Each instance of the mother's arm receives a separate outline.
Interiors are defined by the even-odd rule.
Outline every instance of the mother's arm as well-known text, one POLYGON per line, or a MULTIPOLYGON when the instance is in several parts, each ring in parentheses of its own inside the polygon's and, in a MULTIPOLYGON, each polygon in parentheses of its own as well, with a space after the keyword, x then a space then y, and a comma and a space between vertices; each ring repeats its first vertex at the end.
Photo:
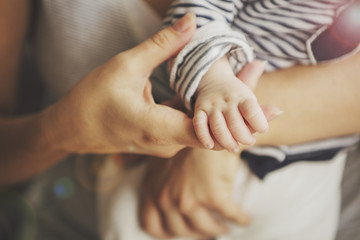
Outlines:
POLYGON ((360 101, 360 53, 357 54, 345 60, 337 62, 324 64, 316 66, 299 66, 275 72, 263 74, 255 92, 260 102, 274 104, 284 111, 284 115, 272 122, 268 133, 257 136, 257 145, 272 144, 294 144, 331 137, 346 135, 360 132, 360 108, 358 104, 360 101))
MULTIPOLYGON (((211 213, 214 209, 224 219, 242 224, 246 223, 248 219, 235 202, 232 197, 233 184, 237 171, 238 156, 234 158, 227 152, 217 152, 200 149, 187 149, 168 161, 156 160, 150 161, 147 173, 144 179, 144 184, 140 215, 143 228, 149 233, 158 237, 184 236, 193 237, 205 237, 217 235, 226 231, 226 226, 216 221, 211 213)), ((346 135, 360 132, 360 109, 358 105, 360 98, 360 83, 359 79, 360 53, 342 62, 332 63, 312 67, 308 66, 299 66, 271 73, 267 73, 262 76, 255 93, 261 103, 270 103, 276 105, 285 112, 282 116, 270 123, 270 131, 265 134, 257 135, 257 144, 261 145, 288 144, 294 144, 324 138, 346 135)))
POLYGON ((0 186, 12 184, 29 178, 55 164, 69 154, 76 153, 113 153, 124 152, 143 153, 169 157, 186 146, 200 146, 192 127, 192 122, 184 113, 162 105, 155 104, 151 94, 151 85, 148 77, 154 68, 181 49, 190 39, 195 30, 194 16, 190 15, 185 16, 171 27, 164 29, 146 41, 131 49, 116 55, 110 60, 94 70, 81 80, 60 100, 42 111, 24 116, 15 116, 10 110, 14 108, 16 96, 16 74, 22 45, 25 37, 29 4, 27 0, 1 0, 0 5, 0 160, 0 186), (152 61, 143 61, 151 57, 152 61))
MULTIPOLYGON (((360 99, 358 91, 360 84, 360 52, 346 60, 314 66, 298 66, 283 70, 264 74, 261 78, 255 92, 260 103, 271 103, 281 109, 285 112, 282 117, 271 123, 270 131, 266 134, 257 135, 257 144, 261 145, 268 144, 293 144, 330 137, 339 136, 360 132, 360 108, 356 106, 360 99)), ((164 16, 172 0, 145 0, 151 7, 161 15, 164 16)))

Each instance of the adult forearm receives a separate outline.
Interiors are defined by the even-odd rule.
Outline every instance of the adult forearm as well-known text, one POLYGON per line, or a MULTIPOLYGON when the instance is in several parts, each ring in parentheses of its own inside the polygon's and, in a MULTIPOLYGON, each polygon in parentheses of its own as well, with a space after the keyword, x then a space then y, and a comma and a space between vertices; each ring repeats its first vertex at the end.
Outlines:
POLYGON ((360 87, 360 53, 341 62, 331 63, 313 67, 305 66, 298 66, 293 68, 265 74, 262 78, 255 92, 258 98, 261 103, 271 103, 284 110, 284 114, 270 124, 270 131, 266 134, 257 135, 257 144, 294 144, 314 140, 351 134, 360 132, 360 108, 357 106, 360 101, 360 95, 359 91, 360 87))
POLYGON ((8 185, 25 180, 48 168, 59 161, 67 155, 67 153, 58 149, 55 140, 48 131, 51 129, 48 122, 43 113, 39 113, 23 117, 3 118, 0 119, 0 186, 8 185))
POLYGON ((155 67, 166 60, 180 50, 191 38, 196 28, 194 15, 188 14, 172 26, 164 29, 134 48, 116 55, 107 62, 95 69, 73 87, 63 98, 40 113, 22 118, 2 119, 0 123, 0 184, 9 184, 29 177, 57 162, 68 153, 89 153, 106 154, 124 152, 150 154, 165 157, 171 156, 186 146, 200 146, 193 129, 191 119, 182 112, 163 105, 156 104, 151 94, 151 85, 148 77, 155 67), (153 58, 151 62, 142 60, 153 58))

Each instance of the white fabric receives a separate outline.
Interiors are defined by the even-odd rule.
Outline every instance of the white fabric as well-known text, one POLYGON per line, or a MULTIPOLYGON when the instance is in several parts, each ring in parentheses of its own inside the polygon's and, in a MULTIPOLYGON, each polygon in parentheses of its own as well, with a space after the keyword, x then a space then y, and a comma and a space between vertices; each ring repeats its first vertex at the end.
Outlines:
POLYGON ((45 104, 47 105, 56 101, 68 91, 81 79, 92 70, 101 65, 116 54, 128 49, 134 46, 153 34, 161 27, 161 19, 146 5, 140 0, 107 0, 106 2, 95 0, 43 0, 39 12, 39 16, 37 30, 36 51, 37 61, 44 86, 45 98, 45 104))
MULTIPOLYGON (((157 31, 161 26, 161 19, 146 5, 140 0, 42 0, 30 2, 37 2, 36 17, 34 59, 31 59, 37 66, 42 83, 45 97, 43 105, 48 105, 58 100, 64 95, 79 81, 88 73, 105 62, 116 54, 134 46, 157 31)), ((76 169, 76 162, 73 155, 51 168, 38 175, 28 182, 28 187, 25 194, 36 215, 36 240, 61 240, 65 239, 88 240, 97 239, 97 219, 95 215, 95 200, 96 194, 92 179, 85 185, 76 169), (57 180, 66 177, 74 184, 74 195, 70 198, 65 200, 54 195, 54 186, 57 180)), ((92 156, 83 155, 84 162, 91 162, 92 156)))
MULTIPOLYGON (((49 104, 64 95, 79 80, 95 67, 103 63, 116 53, 131 47, 156 31, 160 25, 160 21, 153 11, 147 8, 141 0, 108 0, 104 1, 94 0, 42 0, 37 27, 37 49, 36 54, 40 73, 45 84, 45 93, 46 97, 45 104, 49 104), (140 29, 133 29, 135 26, 140 29)), ((38 218, 40 213, 46 213, 58 221, 49 221, 46 229, 40 228, 38 232, 48 230, 48 235, 42 238, 40 236, 36 239, 89 239, 89 235, 85 234, 80 238, 78 233, 72 235, 72 233, 82 230, 86 233, 87 228, 83 226, 84 218, 92 218, 85 214, 91 204, 83 203, 93 197, 92 193, 86 189, 80 192, 80 186, 76 189, 79 196, 78 201, 69 207, 60 198, 54 205, 53 191, 53 179, 69 174, 76 183, 77 178, 74 174, 73 158, 38 176, 38 185, 32 183, 32 188, 28 191, 39 197, 44 197, 35 191, 41 192, 47 198, 33 200, 39 203, 38 218), (61 234, 53 235, 60 232, 53 230, 58 226, 65 225, 69 228, 61 228, 61 234), (83 216, 77 219, 76 215, 83 216), (70 231, 67 234, 64 229, 70 231), (79 212, 80 208, 85 210, 79 212), (50 212, 56 209, 55 213, 50 212)), ((100 216, 99 222, 106 226, 108 231, 119 231, 115 217, 126 223, 123 227, 134 226, 124 231, 125 240, 141 239, 141 232, 133 232, 139 228, 136 222, 136 202, 135 188, 125 188, 121 191, 127 194, 118 199, 116 197, 122 186, 130 186, 138 184, 142 169, 127 173, 124 181, 113 193, 113 198, 107 198, 111 204, 104 198, 100 196, 99 212, 100 216), (124 212, 108 212, 115 209, 117 204, 124 206, 124 212), (130 181, 132 175, 134 182, 130 181)))
MULTIPOLYGON (((335 238, 338 222, 340 206, 340 186, 346 157, 346 153, 340 153, 333 159, 326 162, 299 162, 271 173, 262 181, 252 174, 244 163, 240 166, 234 193, 234 197, 244 209, 247 212, 251 214, 253 221, 249 228, 244 228, 229 224, 231 231, 229 235, 218 237, 217 240, 237 240, 242 239, 255 240, 331 240, 335 238)), ((138 193, 139 185, 146 166, 143 165, 126 173, 121 184, 111 191, 103 195, 99 202, 100 221, 104 224, 102 240, 126 240, 130 239, 143 240, 150 240, 154 239, 141 230, 137 221, 138 207, 138 193)))

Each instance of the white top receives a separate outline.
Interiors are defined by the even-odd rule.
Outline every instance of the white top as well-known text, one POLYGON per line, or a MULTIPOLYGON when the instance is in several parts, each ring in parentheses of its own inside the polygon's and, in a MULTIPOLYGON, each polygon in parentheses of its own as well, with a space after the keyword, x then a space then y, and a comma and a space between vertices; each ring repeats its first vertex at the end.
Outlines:
POLYGON ((119 1, 115 0, 100 1, 94 0, 89 0, 85 1, 79 0, 43 0, 39 10, 40 16, 38 20, 37 42, 37 61, 42 79, 45 85, 46 104, 54 102, 70 90, 73 85, 92 70, 105 62, 117 53, 121 52, 134 46, 154 33, 160 28, 161 20, 149 6, 140 0, 119 1))
MULTIPOLYGON (((161 20, 149 6, 140 0, 108 0, 104 1, 94 0, 43 0, 38 2, 35 41, 36 50, 34 54, 39 74, 44 85, 45 100, 43 105, 48 105, 58 100, 67 92, 81 79, 92 70, 120 52, 134 46, 157 31, 161 26, 161 20)), ((34 232, 38 235, 33 239, 44 240, 57 240, 70 239, 85 240, 98 239, 98 226, 96 212, 96 198, 94 173, 92 171, 94 161, 90 155, 83 156, 71 156, 50 169, 40 174, 26 183, 25 194, 27 212, 36 217, 34 222, 25 226, 24 234, 30 237, 34 232)))

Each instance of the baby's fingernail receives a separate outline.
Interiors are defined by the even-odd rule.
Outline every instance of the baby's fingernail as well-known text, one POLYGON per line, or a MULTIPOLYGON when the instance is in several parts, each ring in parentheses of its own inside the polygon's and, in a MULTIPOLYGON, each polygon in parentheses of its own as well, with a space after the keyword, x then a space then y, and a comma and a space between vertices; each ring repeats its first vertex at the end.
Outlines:
POLYGON ((230 151, 234 153, 239 153, 240 149, 238 148, 234 148, 230 151))
POLYGON ((190 12, 186 14, 183 17, 176 21, 174 25, 173 24, 173 29, 174 29, 179 32, 184 32, 188 30, 193 24, 195 22, 196 16, 194 13, 190 12))
POLYGON ((205 148, 206 147, 208 149, 212 149, 214 146, 214 144, 206 144, 205 148))

